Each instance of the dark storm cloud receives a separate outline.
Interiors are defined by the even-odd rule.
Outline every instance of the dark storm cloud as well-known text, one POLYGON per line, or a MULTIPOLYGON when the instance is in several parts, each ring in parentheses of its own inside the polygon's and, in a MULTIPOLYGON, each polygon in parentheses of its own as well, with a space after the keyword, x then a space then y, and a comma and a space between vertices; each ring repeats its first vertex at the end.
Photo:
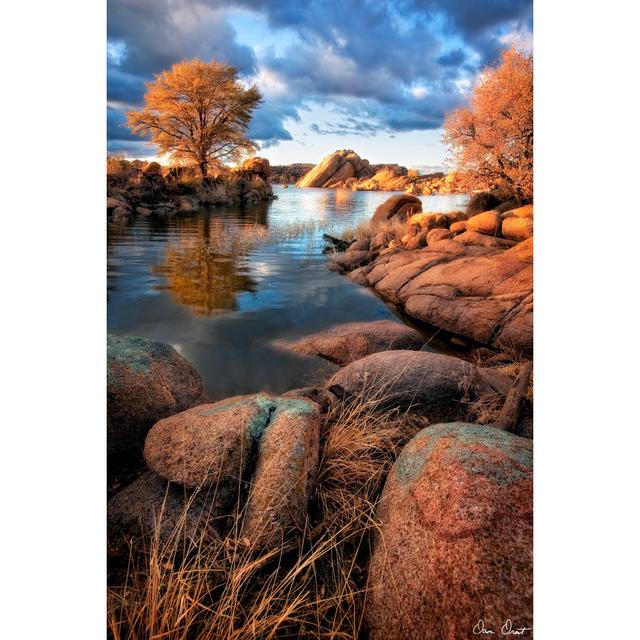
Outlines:
POLYGON ((503 45, 499 38, 504 32, 523 30, 533 31, 532 0, 487 0, 483 1, 463 0, 406 0, 401 3, 405 11, 417 13, 427 19, 438 17, 443 19, 448 32, 460 37, 466 45, 481 57, 480 66, 495 63, 503 45))
POLYGON ((472 38, 489 33, 497 27, 512 24, 531 24, 532 16, 532 3, 528 0, 423 0, 407 0, 400 3, 407 12, 415 11, 427 17, 437 14, 444 17, 450 29, 458 31, 464 36, 472 38))
POLYGON ((530 30, 532 18, 531 0, 354 0, 293 2, 289 0, 109 0, 108 28, 110 47, 108 93, 111 103, 119 108, 140 103, 144 90, 143 82, 180 59, 198 56, 206 60, 214 57, 235 64, 246 79, 264 69, 277 78, 282 87, 272 95, 265 86, 265 102, 256 113, 248 133, 265 146, 293 138, 285 125, 286 119, 299 120, 300 110, 316 103, 340 114, 341 122, 318 124, 316 133, 368 135, 376 130, 399 131, 440 128, 445 113, 463 101, 469 84, 484 65, 495 61, 508 34, 530 30), (277 51, 266 42, 255 51, 242 42, 243 34, 237 34, 227 18, 239 9, 253 12, 276 37, 284 36, 277 51), (372 130, 358 129, 354 122, 368 123, 372 130))
POLYGON ((454 49, 442 55, 438 59, 438 63, 444 67, 457 67, 463 64, 466 59, 466 55, 463 49, 454 49))

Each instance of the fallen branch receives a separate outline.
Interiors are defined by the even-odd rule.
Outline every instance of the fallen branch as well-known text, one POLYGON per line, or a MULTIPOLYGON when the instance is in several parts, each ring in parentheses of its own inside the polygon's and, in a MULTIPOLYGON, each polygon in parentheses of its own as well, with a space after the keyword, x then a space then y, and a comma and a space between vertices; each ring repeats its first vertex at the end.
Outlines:
POLYGON ((342 252, 346 250, 355 240, 351 240, 349 241, 335 237, 325 233, 322 237, 325 241, 333 245, 338 252, 342 252))
POLYGON ((355 395, 349 391, 345 389, 340 385, 335 384, 330 386, 328 390, 341 401, 348 402, 354 399, 355 395))
POLYGON ((523 363, 514 384, 510 390, 503 406, 497 419, 493 425, 496 428, 510 432, 514 432, 519 420, 522 403, 523 398, 526 394, 530 377, 533 369, 533 362, 529 360, 523 363))

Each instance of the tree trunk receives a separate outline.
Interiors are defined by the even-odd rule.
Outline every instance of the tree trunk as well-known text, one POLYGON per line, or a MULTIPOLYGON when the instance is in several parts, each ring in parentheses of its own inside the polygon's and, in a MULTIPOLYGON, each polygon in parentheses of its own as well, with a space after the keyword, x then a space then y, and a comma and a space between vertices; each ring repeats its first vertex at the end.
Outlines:
POLYGON ((208 164, 206 161, 202 161, 199 163, 199 167, 202 179, 205 179, 207 176, 208 168, 208 164))

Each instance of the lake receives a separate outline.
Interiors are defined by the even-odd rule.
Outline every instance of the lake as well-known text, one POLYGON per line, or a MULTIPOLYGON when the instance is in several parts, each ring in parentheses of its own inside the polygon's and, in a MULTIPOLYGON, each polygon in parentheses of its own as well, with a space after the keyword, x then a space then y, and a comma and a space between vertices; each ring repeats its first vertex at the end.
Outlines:
MULTIPOLYGON (((322 232, 338 235, 372 216, 376 206, 393 194, 389 192, 372 192, 273 186, 278 199, 252 207, 222 207, 164 218, 140 217, 123 224, 108 224, 107 249, 108 329, 110 333, 142 336, 170 343, 199 371, 211 400, 263 390, 278 392, 322 382, 336 367, 319 358, 300 356, 278 348, 273 341, 297 338, 345 322, 401 318, 371 291, 328 269, 326 256, 322 255, 322 232)), ((468 199, 465 195, 421 196, 424 211, 448 211, 464 208, 468 199)), ((434 350, 447 351, 448 345, 424 328, 420 328, 434 350)))

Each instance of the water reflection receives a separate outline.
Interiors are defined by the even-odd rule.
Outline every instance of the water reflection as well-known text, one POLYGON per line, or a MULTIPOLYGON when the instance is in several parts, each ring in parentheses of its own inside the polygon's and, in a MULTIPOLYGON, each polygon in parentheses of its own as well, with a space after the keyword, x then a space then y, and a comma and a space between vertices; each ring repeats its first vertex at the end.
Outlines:
MULTIPOLYGON (((229 234, 229 224, 220 219, 211 220, 211 214, 206 214, 202 217, 191 221, 190 233, 169 242, 162 263, 151 266, 152 273, 164 276, 166 282, 162 287, 167 289, 177 303, 189 306, 194 314, 205 316, 212 313, 237 309, 237 293, 242 292, 256 292, 257 282, 249 276, 246 260, 246 252, 240 244, 234 241, 238 234, 229 234)), ((255 227, 249 225, 247 220, 245 228, 249 235, 255 227)), ((253 225, 260 225, 259 220, 253 219, 253 225)))
POLYGON ((348 207, 351 203, 353 199, 354 192, 350 189, 341 189, 335 189, 335 200, 337 205, 346 206, 348 207))
MULTIPOLYGON (((300 386, 322 382, 335 367, 318 358, 300 356, 273 346, 276 341, 296 338, 345 322, 395 318, 395 312, 368 290, 327 269, 325 257, 321 255, 323 231, 339 234, 346 227, 353 228, 391 194, 378 192, 358 192, 317 189, 276 188, 279 199, 267 205, 242 209, 225 208, 162 219, 138 218, 124 225, 109 225, 107 247, 108 273, 108 326, 111 333, 143 336, 173 344, 193 365, 202 377, 211 399, 265 390, 277 393, 300 386), (278 242, 253 242, 260 234, 280 236, 278 242), (309 230, 299 235, 281 232, 293 226, 309 230)), ((466 198, 462 196, 423 197, 425 210, 449 210, 464 206, 466 198)))

